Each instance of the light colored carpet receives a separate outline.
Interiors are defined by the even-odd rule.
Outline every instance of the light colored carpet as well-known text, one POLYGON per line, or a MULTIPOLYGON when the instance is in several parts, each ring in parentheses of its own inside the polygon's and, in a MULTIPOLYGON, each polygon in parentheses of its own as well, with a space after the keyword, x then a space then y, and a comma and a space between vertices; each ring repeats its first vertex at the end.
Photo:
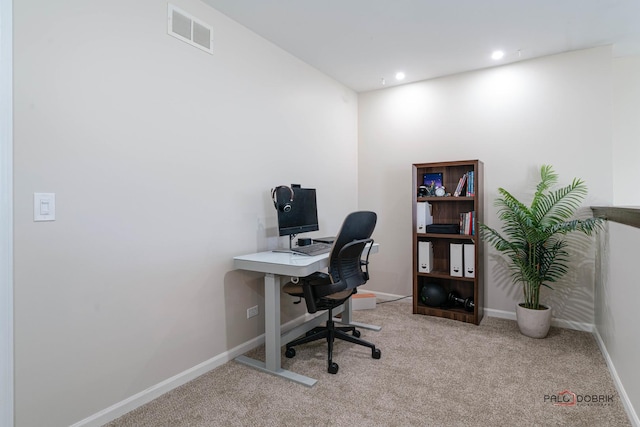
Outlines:
MULTIPOLYGON (((629 422, 604 360, 592 335, 584 332, 553 328, 546 339, 537 340, 521 336, 514 321, 486 317, 479 326, 411 313, 411 304, 402 301, 380 304, 373 310, 356 311, 354 316, 358 321, 383 326, 382 332, 361 330, 363 338, 375 343, 383 351, 381 360, 372 359, 370 350, 344 341, 336 342, 334 358, 341 368, 336 376, 326 372, 326 343, 318 342, 299 347, 295 359, 282 358, 283 368, 318 379, 318 384, 310 388, 269 375, 232 361, 176 389, 112 422, 109 426, 464 426, 630 426, 629 422), (566 390, 576 394, 578 402, 575 406, 556 406, 548 399, 566 390), (603 402, 593 403, 594 396, 602 396, 603 402)), ((264 360, 263 346, 249 353, 253 357, 264 360)))

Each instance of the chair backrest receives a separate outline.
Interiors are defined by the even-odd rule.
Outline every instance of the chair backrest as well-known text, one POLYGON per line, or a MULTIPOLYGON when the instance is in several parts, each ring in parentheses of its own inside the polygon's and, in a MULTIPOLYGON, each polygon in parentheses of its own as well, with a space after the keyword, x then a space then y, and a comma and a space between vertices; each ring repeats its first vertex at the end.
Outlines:
POLYGON ((368 280, 368 276, 367 272, 362 270, 362 266, 361 257, 367 243, 373 243, 371 236, 375 228, 377 220, 377 216, 375 212, 367 211, 358 211, 349 214, 345 219, 333 245, 330 256, 329 269, 329 273, 334 283, 341 282, 346 282, 346 289, 352 289, 363 284, 368 280))
POLYGON ((378 217, 374 212, 366 211, 358 211, 350 214, 346 217, 332 247, 329 263, 329 275, 318 272, 306 277, 311 279, 307 283, 303 283, 303 292, 307 307, 307 311, 310 313, 331 308, 343 302, 332 298, 325 301, 324 297, 352 289, 341 298, 345 300, 349 298, 351 294, 355 293, 357 287, 367 282, 368 278, 368 258, 369 252, 364 249, 368 243, 374 244, 371 238, 378 217), (365 260, 362 259, 364 250, 365 254, 365 260))

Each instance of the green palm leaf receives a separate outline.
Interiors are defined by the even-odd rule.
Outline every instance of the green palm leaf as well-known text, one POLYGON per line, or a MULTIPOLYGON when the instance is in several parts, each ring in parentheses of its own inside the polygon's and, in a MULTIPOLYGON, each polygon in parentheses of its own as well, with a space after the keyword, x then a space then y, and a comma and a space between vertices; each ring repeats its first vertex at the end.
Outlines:
POLYGON ((603 228, 603 220, 599 218, 572 219, 587 194, 586 184, 580 179, 575 178, 570 185, 551 191, 558 181, 558 176, 550 165, 542 165, 540 173, 540 181, 529 207, 503 188, 498 189, 499 196, 494 203, 498 210, 498 217, 502 222, 502 233, 484 224, 480 224, 479 231, 482 237, 499 252, 503 253, 510 261, 510 266, 513 283, 522 285, 526 307, 538 309, 539 304, 539 293, 542 286, 551 288, 550 283, 557 283, 568 271, 570 258, 563 235, 577 231, 591 236, 603 228))

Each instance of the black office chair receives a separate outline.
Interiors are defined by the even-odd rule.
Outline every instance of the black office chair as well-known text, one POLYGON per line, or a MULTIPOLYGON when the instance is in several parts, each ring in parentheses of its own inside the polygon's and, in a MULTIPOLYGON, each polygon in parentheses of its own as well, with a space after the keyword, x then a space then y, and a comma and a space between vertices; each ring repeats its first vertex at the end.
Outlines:
POLYGON ((376 224, 377 217, 376 213, 367 211, 358 211, 350 214, 346 217, 340 231, 335 240, 331 252, 328 273, 316 272, 308 276, 300 278, 297 282, 289 282, 283 287, 283 291, 293 296, 305 298, 308 313, 314 313, 320 310, 328 310, 328 318, 326 326, 318 327, 310 331, 304 336, 286 344, 285 356, 291 358, 295 356, 295 346, 325 338, 328 344, 328 372, 334 374, 338 372, 339 366, 332 361, 334 339, 340 339, 371 348, 373 358, 378 360, 381 356, 381 351, 373 344, 359 338, 361 333, 352 326, 336 327, 333 318, 332 310, 341 305, 357 292, 357 287, 363 285, 369 279, 368 268, 368 262, 371 246, 366 249, 366 244, 373 244, 371 237, 376 224))

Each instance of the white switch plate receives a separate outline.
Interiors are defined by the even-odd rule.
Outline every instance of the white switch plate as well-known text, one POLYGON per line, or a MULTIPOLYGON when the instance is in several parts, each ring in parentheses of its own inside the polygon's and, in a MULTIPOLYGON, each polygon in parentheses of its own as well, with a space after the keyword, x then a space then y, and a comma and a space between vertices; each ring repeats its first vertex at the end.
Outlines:
POLYGON ((259 310, 257 305, 247 309, 247 319, 257 316, 259 314, 259 310))
POLYGON ((34 193, 34 221, 55 221, 55 193, 34 193))

